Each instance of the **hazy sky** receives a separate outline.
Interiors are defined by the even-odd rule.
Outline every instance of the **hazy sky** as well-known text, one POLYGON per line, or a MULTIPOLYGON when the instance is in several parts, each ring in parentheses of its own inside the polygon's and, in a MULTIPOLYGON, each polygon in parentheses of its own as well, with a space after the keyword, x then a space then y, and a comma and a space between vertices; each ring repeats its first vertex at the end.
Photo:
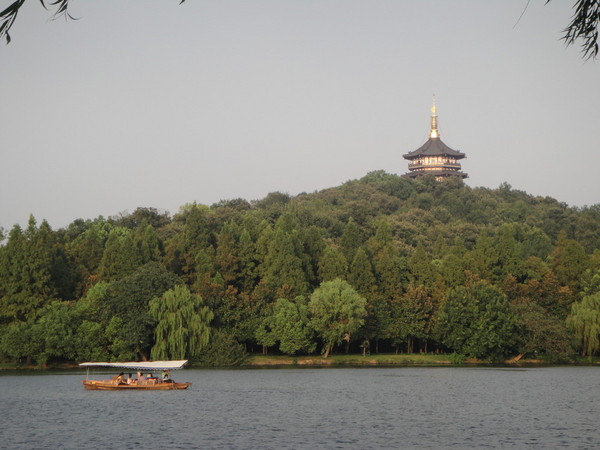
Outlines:
MULTIPOLYGON (((600 203, 599 145, 600 61, 583 61, 578 47, 565 47, 559 37, 571 18, 573 0, 532 0, 516 27, 527 0, 466 1, 338 0, 190 0, 179 6, 177 0, 71 0, 71 13, 78 21, 53 20, 37 1, 27 1, 12 29, 12 44, 0 44, 0 225, 8 231, 15 223, 26 224, 30 213, 58 229, 78 218, 107 217, 139 207, 153 207, 173 213, 189 201, 207 204, 230 198, 258 199, 275 190, 294 195, 335 186, 380 169, 400 175, 408 170, 402 155, 421 146, 427 140, 432 93, 436 95, 441 136, 446 144, 467 154, 463 164, 468 186, 496 188, 503 182, 534 195, 550 196, 575 207, 600 203)), ((0 0, 1 10, 14 0, 0 0)))

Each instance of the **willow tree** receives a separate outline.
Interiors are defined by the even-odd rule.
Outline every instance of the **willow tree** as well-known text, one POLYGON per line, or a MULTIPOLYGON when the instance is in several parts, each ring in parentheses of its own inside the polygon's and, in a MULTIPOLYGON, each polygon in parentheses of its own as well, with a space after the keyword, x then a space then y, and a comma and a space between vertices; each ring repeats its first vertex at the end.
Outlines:
POLYGON ((582 301, 574 303, 571 308, 571 314, 567 319, 567 325, 574 330, 576 338, 581 342, 582 350, 582 356, 590 356, 600 350, 600 292, 584 297, 582 301))
POLYGON ((149 304, 151 316, 158 322, 155 329, 155 344, 152 348, 151 353, 152 359, 180 359, 191 358, 199 355, 201 350, 208 344, 210 337, 210 323, 213 318, 213 312, 205 305, 201 297, 191 293, 185 285, 178 285, 167 291, 160 297, 154 297, 149 304))

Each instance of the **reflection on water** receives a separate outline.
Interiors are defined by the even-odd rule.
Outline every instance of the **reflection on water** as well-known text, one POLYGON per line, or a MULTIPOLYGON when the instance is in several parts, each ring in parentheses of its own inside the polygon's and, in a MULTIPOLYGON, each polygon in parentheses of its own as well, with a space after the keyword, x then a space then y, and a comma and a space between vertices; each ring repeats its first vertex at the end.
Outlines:
POLYGON ((86 376, 80 373, 40 375, 5 373, 0 377, 0 403, 3 413, 0 422, 0 448, 136 448, 153 449, 176 448, 253 448, 257 449, 304 448, 489 448, 522 447, 555 448, 592 448, 600 446, 598 423, 600 416, 600 367, 561 367, 520 369, 482 368, 406 368, 223 370, 186 370, 175 373, 178 379, 195 383, 188 391, 117 392, 85 391, 80 380, 86 376))

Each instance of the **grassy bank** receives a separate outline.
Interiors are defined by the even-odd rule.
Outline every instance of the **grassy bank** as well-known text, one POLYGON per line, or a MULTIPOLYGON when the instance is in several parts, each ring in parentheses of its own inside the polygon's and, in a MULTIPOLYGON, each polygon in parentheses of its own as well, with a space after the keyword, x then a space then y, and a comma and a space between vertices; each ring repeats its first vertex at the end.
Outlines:
POLYGON ((319 356, 302 356, 296 357, 273 355, 252 355, 247 358, 245 366, 262 366, 266 367, 273 366, 346 366, 350 367, 373 366, 414 366, 418 367, 429 366, 453 366, 464 365, 468 366, 498 364, 507 364, 520 366, 533 365, 560 365, 564 364, 579 365, 600 365, 599 357, 592 358, 572 357, 567 360, 527 359, 522 359, 518 361, 496 361, 467 358, 452 354, 380 354, 363 356, 359 354, 344 354, 342 355, 332 355, 327 358, 319 356))
MULTIPOLYGON (((319 356, 301 356, 297 357, 270 355, 254 355, 249 357, 244 365, 251 366, 353 366, 358 367, 363 366, 386 365, 415 366, 446 366, 456 364, 449 355, 421 354, 380 354, 363 356, 359 354, 344 354, 342 355, 332 355, 327 358, 319 356)), ((472 363, 481 361, 469 360, 464 362, 472 363)))

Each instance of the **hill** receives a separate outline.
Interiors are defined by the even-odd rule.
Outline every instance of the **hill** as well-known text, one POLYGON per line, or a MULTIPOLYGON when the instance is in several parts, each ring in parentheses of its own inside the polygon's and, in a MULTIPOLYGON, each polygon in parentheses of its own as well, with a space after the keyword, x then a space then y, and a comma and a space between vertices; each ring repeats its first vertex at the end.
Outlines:
POLYGON ((44 221, 38 226, 33 216, 25 230, 15 225, 0 251, 0 359, 5 362, 24 361, 43 363, 91 359, 134 359, 150 357, 193 357, 206 364, 227 364, 242 360, 244 351, 308 354, 329 349, 335 352, 452 352, 469 357, 501 358, 515 354, 564 355, 576 351, 590 355, 599 351, 597 313, 600 308, 600 205, 575 209, 548 197, 535 197, 504 184, 497 189, 469 188, 459 178, 437 183, 433 178, 411 180, 379 171, 330 189, 295 196, 274 192, 257 201, 225 200, 210 206, 189 203, 172 216, 148 207, 107 219, 77 220, 56 232, 44 221), (342 281, 357 295, 352 311, 348 311, 350 290, 341 295, 331 286, 342 281))

